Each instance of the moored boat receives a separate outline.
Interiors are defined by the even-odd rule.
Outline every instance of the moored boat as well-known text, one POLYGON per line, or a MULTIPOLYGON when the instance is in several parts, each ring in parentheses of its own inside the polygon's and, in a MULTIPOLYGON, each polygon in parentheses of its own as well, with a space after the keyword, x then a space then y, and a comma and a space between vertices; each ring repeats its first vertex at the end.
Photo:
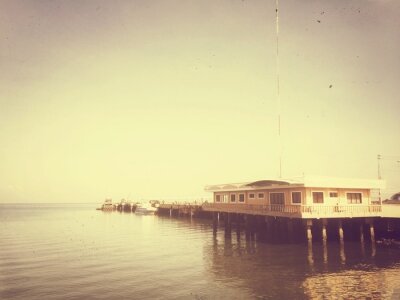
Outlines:
POLYGON ((112 202, 112 199, 105 199, 105 201, 102 205, 101 208, 97 208, 97 210, 108 211, 112 211, 114 210, 114 206, 112 202))
POLYGON ((157 208, 153 207, 151 204, 147 204, 147 203, 145 204, 138 204, 135 211, 136 214, 149 215, 153 215, 157 212, 157 208))

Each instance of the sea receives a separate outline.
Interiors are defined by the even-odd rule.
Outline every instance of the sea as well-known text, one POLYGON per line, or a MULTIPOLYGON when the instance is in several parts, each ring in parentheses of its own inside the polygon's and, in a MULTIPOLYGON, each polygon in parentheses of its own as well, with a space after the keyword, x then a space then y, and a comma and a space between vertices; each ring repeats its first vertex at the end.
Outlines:
POLYGON ((0 299, 225 299, 400 299, 400 249, 375 247, 369 242, 345 242, 343 246, 333 242, 326 245, 316 242, 310 247, 306 244, 274 244, 260 241, 255 237, 246 239, 245 235, 234 231, 227 238, 222 227, 214 234, 211 220, 157 216, 137 215, 133 213, 105 212, 96 210, 96 204, 0 204, 0 299))

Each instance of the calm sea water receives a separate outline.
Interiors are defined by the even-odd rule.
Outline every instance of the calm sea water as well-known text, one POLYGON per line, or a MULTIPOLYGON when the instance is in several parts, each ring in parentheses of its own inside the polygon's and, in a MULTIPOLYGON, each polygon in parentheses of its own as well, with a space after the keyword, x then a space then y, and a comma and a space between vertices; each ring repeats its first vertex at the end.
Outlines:
POLYGON ((239 239, 234 231, 230 239, 225 238, 222 229, 214 236, 210 221, 138 215, 126 213, 96 211, 94 205, 60 204, 18 205, 2 204, 0 210, 0 299, 7 299, 400 299, 400 250, 378 248, 373 252, 370 244, 346 243, 343 250, 335 243, 325 248, 319 244, 314 245, 311 252, 306 245, 279 245, 246 240, 242 234, 239 239))

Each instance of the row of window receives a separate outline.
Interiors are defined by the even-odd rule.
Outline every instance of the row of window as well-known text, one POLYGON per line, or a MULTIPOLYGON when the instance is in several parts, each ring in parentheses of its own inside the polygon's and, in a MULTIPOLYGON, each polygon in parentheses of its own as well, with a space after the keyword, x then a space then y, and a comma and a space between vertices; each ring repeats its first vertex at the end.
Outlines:
MULTIPOLYGON (((285 194, 280 192, 273 192, 269 193, 270 204, 278 204, 283 205, 285 202, 285 194)), ((348 204, 362 204, 362 193, 346 193, 347 200, 348 204)), ((313 203, 324 203, 324 192, 312 192, 313 203)), ((302 204, 302 192, 291 192, 292 204, 302 204)), ((224 194, 221 200, 221 195, 216 195, 215 202, 228 202, 228 194, 224 194)), ((245 202, 245 195, 239 193, 238 202, 245 202)), ((337 198, 339 193, 335 192, 330 192, 329 195, 330 198, 337 198)), ((236 194, 230 194, 230 202, 236 202, 236 194)), ((249 199, 255 199, 255 193, 249 193, 249 199)), ((264 199, 264 193, 258 193, 258 199, 264 199)))
MULTIPOLYGON (((270 203, 273 204, 282 204, 282 206, 285 202, 285 195, 284 193, 276 192, 271 192, 270 194, 269 192, 270 199, 270 203)), ((291 193, 292 197, 292 203, 295 204, 301 204, 302 200, 302 193, 300 192, 293 192, 291 193)), ((228 194, 225 194, 221 195, 216 195, 215 198, 215 202, 228 202, 228 194)), ((245 195, 243 194, 239 194, 238 201, 239 202, 244 202, 245 200, 245 195)), ((236 194, 231 194, 230 197, 230 202, 236 202, 236 194)), ((258 199, 264 199, 264 193, 258 193, 258 199)), ((249 193, 249 199, 255 199, 255 194, 253 193, 249 193)))
MULTIPOLYGON (((245 200, 244 194, 239 194, 238 202, 244 202, 245 200)), ((236 194, 231 194, 230 197, 230 202, 236 202, 236 194)), ((228 194, 224 194, 222 200, 222 202, 228 202, 228 194)), ((221 202, 221 195, 216 195, 215 200, 215 202, 221 202)))
MULTIPOLYGON (((258 199, 264 199, 264 193, 258 193, 257 195, 258 199)), ((250 199, 254 199, 255 197, 255 193, 249 193, 249 197, 250 199)))
MULTIPOLYGON (((350 204, 361 204, 362 202, 362 193, 346 193, 347 203, 350 204)), ((322 192, 312 192, 313 199, 313 203, 324 203, 324 193, 322 192)), ((332 198, 337 198, 338 196, 339 195, 335 192, 330 192, 329 195, 332 198)))

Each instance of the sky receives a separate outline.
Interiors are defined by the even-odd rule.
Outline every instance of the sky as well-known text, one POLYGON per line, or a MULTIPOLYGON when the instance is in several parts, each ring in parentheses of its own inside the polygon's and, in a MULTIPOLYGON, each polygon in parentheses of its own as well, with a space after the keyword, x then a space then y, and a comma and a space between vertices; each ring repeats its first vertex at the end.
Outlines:
POLYGON ((104 198, 139 200, 144 199, 191 199, 210 195, 204 191, 204 185, 279 178, 279 158, 282 157, 282 177, 310 175, 377 179, 377 154, 382 155, 381 175, 387 182, 386 196, 400 191, 400 102, 398 90, 400 74, 400 2, 396 0, 308 0, 279 0, 279 53, 280 101, 277 96, 275 1, 224 0, 68 1, 0 0, 0 202, 102 202, 104 198), (278 118, 281 114, 281 137, 278 136, 278 118))

